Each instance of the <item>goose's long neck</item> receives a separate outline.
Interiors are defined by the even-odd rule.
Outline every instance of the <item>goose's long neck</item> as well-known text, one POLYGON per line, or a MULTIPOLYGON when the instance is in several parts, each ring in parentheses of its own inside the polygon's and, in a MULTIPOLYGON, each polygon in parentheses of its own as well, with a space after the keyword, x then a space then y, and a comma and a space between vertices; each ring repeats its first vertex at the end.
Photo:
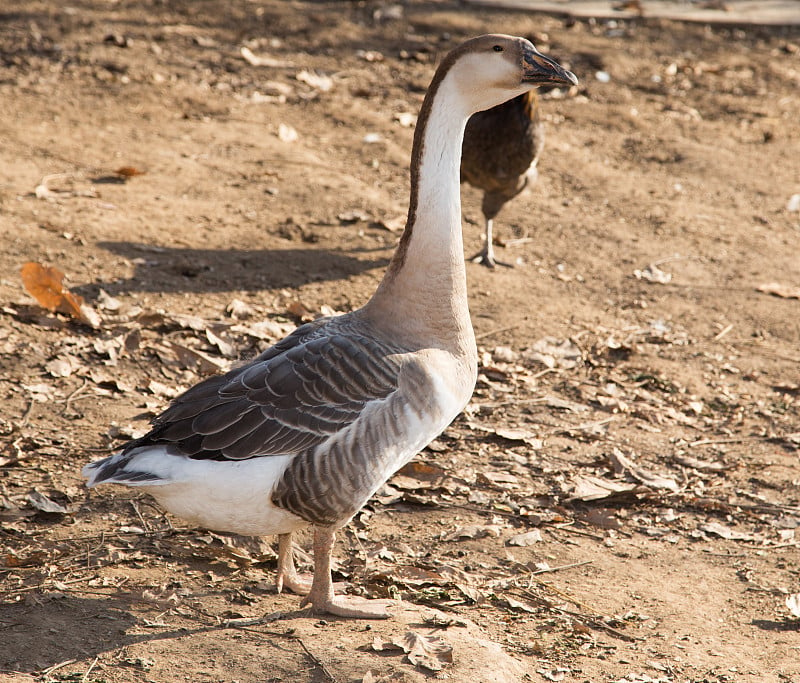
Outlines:
POLYGON ((408 220, 397 250, 377 291, 365 308, 367 312, 391 326, 402 326, 404 331, 419 339, 431 336, 455 342, 461 351, 474 348, 474 337, 469 317, 461 223, 460 178, 461 147, 466 121, 471 113, 454 83, 445 77, 432 85, 422 106, 415 133, 411 165, 411 191, 408 220))

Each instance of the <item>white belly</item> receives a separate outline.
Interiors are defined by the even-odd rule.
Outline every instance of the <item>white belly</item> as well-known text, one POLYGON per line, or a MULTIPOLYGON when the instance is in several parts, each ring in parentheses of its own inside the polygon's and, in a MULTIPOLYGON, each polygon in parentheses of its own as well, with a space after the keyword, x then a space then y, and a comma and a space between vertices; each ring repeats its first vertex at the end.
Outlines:
POLYGON ((290 458, 286 456, 259 457, 241 461, 194 460, 177 456, 166 456, 158 449, 141 453, 136 457, 135 468, 151 471, 163 477, 162 483, 138 486, 151 495, 168 511, 194 525, 216 530, 254 536, 287 533, 307 526, 307 522, 289 512, 276 507, 271 501, 272 490, 290 458))

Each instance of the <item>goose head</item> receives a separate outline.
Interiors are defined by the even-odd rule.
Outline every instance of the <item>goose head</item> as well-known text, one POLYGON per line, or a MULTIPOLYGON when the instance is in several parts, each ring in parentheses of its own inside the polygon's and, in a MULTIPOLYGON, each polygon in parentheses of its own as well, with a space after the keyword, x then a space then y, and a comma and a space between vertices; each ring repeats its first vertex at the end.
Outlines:
POLYGON ((540 85, 574 85, 578 82, 575 75, 538 51, 531 42, 523 38, 500 34, 487 34, 467 41, 450 53, 446 59, 450 64, 443 64, 445 73, 454 76, 469 114, 488 109, 540 85))

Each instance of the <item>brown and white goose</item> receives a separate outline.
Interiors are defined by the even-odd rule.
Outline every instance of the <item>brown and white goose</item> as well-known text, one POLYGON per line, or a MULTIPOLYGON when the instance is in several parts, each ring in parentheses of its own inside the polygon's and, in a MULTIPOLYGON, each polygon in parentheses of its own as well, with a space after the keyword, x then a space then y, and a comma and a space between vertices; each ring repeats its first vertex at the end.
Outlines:
POLYGON ((469 116, 545 83, 568 84, 576 82, 575 76, 538 52, 528 40, 502 35, 486 35, 467 41, 448 54, 438 68, 422 106, 414 138, 408 220, 396 252, 376 293, 363 307, 348 314, 307 323, 250 362, 223 375, 207 379, 180 396, 155 420, 151 431, 108 458, 87 465, 83 471, 89 486, 110 482, 141 488, 154 496, 169 511, 199 526, 246 535, 280 535, 278 583, 308 594, 303 602, 315 611, 350 617, 386 618, 388 602, 333 594, 330 563, 335 531, 345 525, 389 477, 438 435, 468 403, 477 378, 477 352, 469 315, 461 227, 459 166, 464 128, 469 116), (314 528, 314 575, 310 586, 298 577, 292 559, 291 532, 312 524, 314 528))

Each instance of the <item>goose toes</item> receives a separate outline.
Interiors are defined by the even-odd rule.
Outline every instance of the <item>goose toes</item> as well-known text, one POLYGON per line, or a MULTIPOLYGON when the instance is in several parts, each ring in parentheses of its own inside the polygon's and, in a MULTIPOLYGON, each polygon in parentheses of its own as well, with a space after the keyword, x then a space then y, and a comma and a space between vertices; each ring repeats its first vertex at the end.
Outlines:
POLYGON ((298 595, 309 595, 312 585, 312 578, 310 574, 302 574, 295 572, 288 572, 286 573, 279 573, 276 578, 276 587, 278 594, 287 589, 298 595))
POLYGON ((356 596, 347 596, 337 595, 323 601, 319 604, 310 600, 310 596, 305 598, 301 604, 301 607, 311 604, 311 612, 316 613, 325 613, 346 618, 367 619, 389 619, 392 615, 387 609, 396 603, 390 600, 370 599, 363 598, 356 596))

